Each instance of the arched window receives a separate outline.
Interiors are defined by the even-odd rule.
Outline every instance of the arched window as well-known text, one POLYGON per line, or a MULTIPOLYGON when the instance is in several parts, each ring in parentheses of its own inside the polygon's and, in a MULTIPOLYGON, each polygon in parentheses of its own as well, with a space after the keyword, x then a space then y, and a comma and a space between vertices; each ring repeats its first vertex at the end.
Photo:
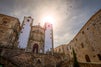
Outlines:
POLYGON ((87 62, 91 62, 89 56, 87 55, 85 55, 85 58, 87 62))

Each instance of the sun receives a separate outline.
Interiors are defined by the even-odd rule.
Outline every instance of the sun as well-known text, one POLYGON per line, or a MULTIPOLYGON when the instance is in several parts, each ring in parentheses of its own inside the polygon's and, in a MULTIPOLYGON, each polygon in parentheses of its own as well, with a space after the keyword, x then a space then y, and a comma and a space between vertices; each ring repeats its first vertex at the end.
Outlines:
POLYGON ((53 25, 54 25, 55 21, 54 16, 48 15, 43 17, 41 23, 42 21, 42 25, 43 25, 47 22, 53 25))
POLYGON ((52 24, 53 24, 54 20, 52 16, 47 16, 43 18, 43 22, 48 22, 52 24))

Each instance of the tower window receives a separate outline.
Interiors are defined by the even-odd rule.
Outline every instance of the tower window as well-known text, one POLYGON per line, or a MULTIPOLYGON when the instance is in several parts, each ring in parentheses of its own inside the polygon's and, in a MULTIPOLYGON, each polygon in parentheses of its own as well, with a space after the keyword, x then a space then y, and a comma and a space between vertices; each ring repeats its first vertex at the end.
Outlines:
POLYGON ((84 48, 84 44, 82 43, 81 42, 81 47, 84 48))
POLYGON ((82 31, 82 34, 84 34, 84 31, 82 31))
POLYGON ((77 39, 76 40, 77 42, 77 39))
POLYGON ((89 30, 89 28, 86 29, 89 30))

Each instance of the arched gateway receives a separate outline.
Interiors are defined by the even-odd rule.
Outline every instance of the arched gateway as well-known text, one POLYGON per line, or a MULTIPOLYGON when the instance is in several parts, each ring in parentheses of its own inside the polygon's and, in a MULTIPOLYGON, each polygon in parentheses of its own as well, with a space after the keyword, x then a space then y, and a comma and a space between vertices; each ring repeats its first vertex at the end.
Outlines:
POLYGON ((38 53, 38 44, 36 42, 33 46, 33 51, 34 53, 38 53))

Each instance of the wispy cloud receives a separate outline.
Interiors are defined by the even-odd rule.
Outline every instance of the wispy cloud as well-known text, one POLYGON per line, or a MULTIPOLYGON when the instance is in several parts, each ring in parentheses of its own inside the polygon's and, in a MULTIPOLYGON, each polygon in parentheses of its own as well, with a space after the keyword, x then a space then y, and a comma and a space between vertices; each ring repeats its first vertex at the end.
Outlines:
POLYGON ((51 14, 51 13, 55 15, 56 23, 56 25, 54 25, 54 40, 55 38, 54 43, 55 47, 65 43, 67 43, 71 40, 73 39, 73 38, 82 27, 87 21, 95 12, 101 8, 101 0, 95 0, 97 1, 93 0, 1 0, 0 3, 0 13, 1 13, 17 17, 19 18, 20 22, 22 22, 24 16, 32 16, 34 19, 34 24, 35 24, 39 23, 41 18, 42 18, 42 15, 46 13, 51 14))

